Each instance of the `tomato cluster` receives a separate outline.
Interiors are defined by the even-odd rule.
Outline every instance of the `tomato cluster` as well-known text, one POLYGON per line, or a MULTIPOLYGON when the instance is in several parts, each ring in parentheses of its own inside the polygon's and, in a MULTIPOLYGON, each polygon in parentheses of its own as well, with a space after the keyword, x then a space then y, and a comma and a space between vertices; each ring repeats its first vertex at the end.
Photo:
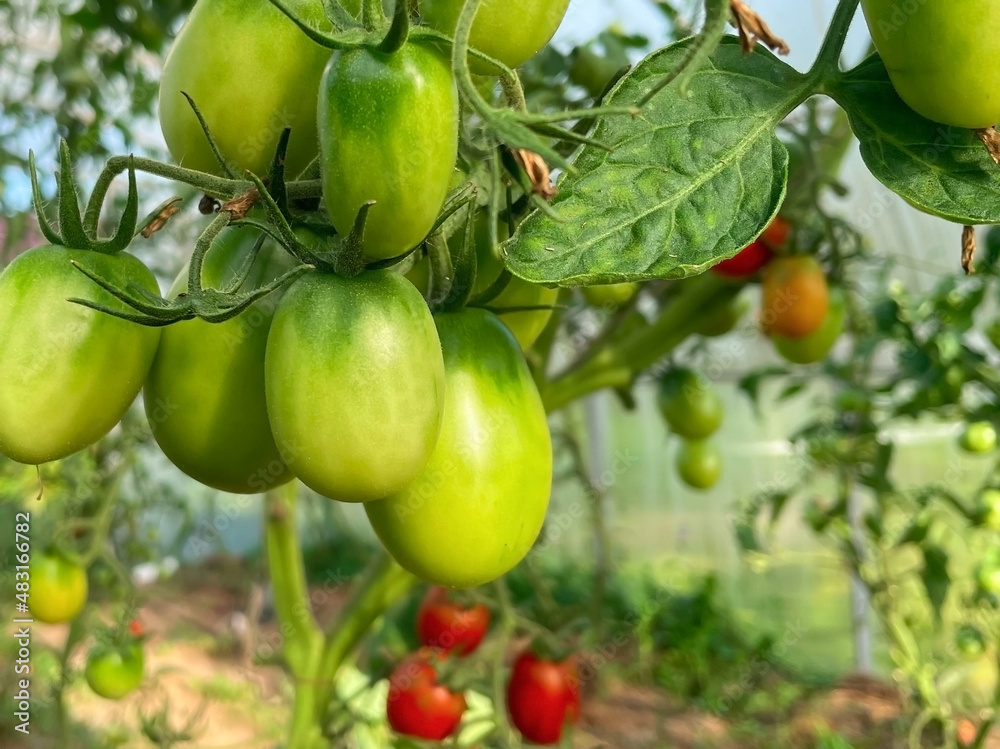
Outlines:
MULTIPOLYGON (((466 658, 476 651, 488 631, 490 612, 481 602, 465 607, 451 598, 443 588, 430 588, 417 612, 416 629, 423 648, 402 661, 390 674, 387 707, 388 722, 397 733, 423 739, 441 741, 456 733, 466 709, 466 703, 462 690, 456 686, 458 663, 451 657, 466 658)), ((512 667, 506 693, 510 720, 528 742, 543 745, 557 744, 562 738, 565 725, 578 721, 581 703, 575 656, 570 656, 560 660, 544 658, 529 650, 519 654, 512 667)))
POLYGON ((670 430, 683 439, 677 458, 677 471, 682 480, 693 488, 705 490, 715 485, 721 476, 722 466, 721 456, 715 444, 709 439, 721 426, 724 414, 721 400, 708 381, 690 369, 678 368, 668 372, 660 379, 658 402, 661 413, 670 430))

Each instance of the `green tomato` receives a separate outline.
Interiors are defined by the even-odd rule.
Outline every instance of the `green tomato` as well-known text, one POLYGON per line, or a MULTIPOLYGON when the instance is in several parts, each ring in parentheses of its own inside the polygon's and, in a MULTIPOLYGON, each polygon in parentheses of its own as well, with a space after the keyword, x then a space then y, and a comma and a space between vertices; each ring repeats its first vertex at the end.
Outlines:
POLYGON ((702 318, 694 333, 706 337, 719 337, 727 334, 732 331, 749 311, 752 302, 745 296, 739 295, 726 304, 715 308, 702 318))
POLYGON ((585 299, 590 305, 613 312, 631 301, 642 286, 637 283, 619 283, 584 287, 583 292, 585 299))
MULTIPOLYGON (((569 0, 483 0, 473 24, 470 40, 471 47, 513 68, 518 67, 536 54, 553 36, 561 23, 569 4, 569 0)), ((464 0, 418 0, 422 18, 427 24, 444 33, 454 36, 464 0)), ((470 56, 470 66, 473 72, 486 75, 498 73, 493 66, 470 56)))
MULTIPOLYGON (((268 2, 241 0, 198 0, 173 44, 164 65, 159 94, 159 119, 166 143, 174 159, 184 167, 221 175, 222 170, 183 91, 195 101, 222 153, 238 176, 247 169, 263 177, 268 174, 283 128, 292 127, 287 158, 287 170, 293 177, 305 169, 317 156, 317 90, 331 51, 311 41, 290 19, 268 2)), ((318 28, 330 28, 321 0, 286 0, 286 5, 318 28)))
POLYGON ((980 495, 978 499, 978 515, 982 525, 993 530, 1000 531, 1000 490, 996 489, 986 489, 980 495))
POLYGON ((967 452, 974 453, 985 453, 993 451, 997 445, 997 434, 995 428, 991 422, 982 421, 968 424, 959 440, 960 447, 967 452))
POLYGON ((721 401, 708 382, 690 369, 674 369, 660 380, 658 402, 661 413, 672 431, 688 440, 698 440, 706 438, 715 433, 721 425, 724 413, 721 401))
POLYGON ((819 328, 811 333, 799 338, 792 338, 776 334, 771 334, 771 339, 778 353, 789 362, 803 365, 812 364, 823 360, 831 351, 844 330, 846 311, 843 293, 836 289, 831 289, 829 309, 826 318, 819 328))
POLYGON ((721 475, 722 469, 722 460, 720 452, 713 442, 705 440, 684 440, 677 455, 677 468, 680 478, 689 486, 696 489, 705 490, 709 489, 717 483, 721 475))
POLYGON ((311 273, 298 280, 286 293, 273 320, 266 348, 265 381, 268 413, 277 445, 288 446, 285 457, 296 476, 316 492, 340 501, 361 502, 383 498, 403 489, 424 469, 438 440, 444 400, 444 367, 440 342, 427 303, 407 280, 388 271, 370 271, 350 280, 325 273, 311 273))
POLYGON ((949 0, 945 2, 917 2, 901 3, 897 0, 862 0, 861 4, 874 42, 885 64, 896 91, 909 106, 924 117, 951 126, 973 129, 988 128, 1000 122, 1000 69, 996 64, 1000 51, 1000 15, 993 12, 980 0, 949 0))
MULTIPOLYGON (((505 313, 504 309, 527 307, 553 307, 558 301, 559 289, 534 284, 513 276, 500 294, 489 302, 489 306, 498 312, 501 320, 513 333, 525 351, 531 348, 551 319, 555 309, 542 309, 530 311, 505 313)), ((475 232, 477 255, 477 274, 473 294, 481 293, 490 287, 499 277, 504 267, 497 246, 493 246, 490 241, 488 212, 480 211, 476 218, 475 232)), ((428 260, 424 257, 405 275, 425 296, 428 290, 430 269, 428 260)), ((465 233, 460 231, 449 241, 453 252, 458 252, 465 233)), ((509 235, 506 226, 500 226, 497 240, 504 241, 509 235)))
POLYGON ((604 55, 600 55, 589 47, 578 47, 572 51, 569 78, 575 84, 583 87, 592 98, 598 98, 607 90, 608 86, 617 74, 628 66, 630 62, 624 46, 619 45, 604 55))
POLYGON ((29 565, 29 577, 28 608, 34 619, 51 624, 67 622, 75 618, 83 608, 87 600, 88 592, 88 583, 86 571, 83 567, 59 554, 51 552, 43 552, 32 556, 29 565))
POLYGON ((981 631, 973 625, 964 624, 958 628, 955 637, 955 643, 959 653, 969 660, 974 660, 984 653, 986 648, 986 644, 985 639, 981 631))
POLYGON ((121 646, 96 646, 89 652, 85 670, 85 677, 90 688, 98 695, 106 699, 119 700, 133 691, 141 684, 144 673, 144 654, 141 646, 137 641, 121 646))
POLYGON ((434 49, 410 43, 391 55, 365 48, 335 54, 325 72, 320 89, 319 122, 324 198, 332 222, 340 234, 349 234, 364 203, 376 201, 369 214, 364 237, 364 250, 371 259, 386 259, 402 255, 418 245, 432 229, 447 196, 457 157, 459 125, 458 97, 449 62, 434 49))
POLYGON ((366 513, 383 545, 402 566, 427 582, 454 588, 465 588, 483 584, 504 575, 526 556, 542 528, 552 486, 552 447, 543 404, 517 341, 495 316, 482 310, 469 309, 436 317, 444 354, 447 383, 445 394, 444 421, 438 446, 422 474, 405 489, 384 500, 365 504, 366 513))
MULTIPOLYGON (((199 320, 185 321, 166 328, 144 390, 144 402, 153 435, 166 456, 183 472, 207 486, 223 491, 243 494, 260 493, 290 481, 292 476, 273 437, 268 419, 264 380, 264 358, 271 322, 282 295, 279 289, 231 321, 215 325, 199 320)), ((206 255, 202 275, 203 287, 218 289, 231 282, 251 253, 257 238, 256 232, 233 229, 224 232, 206 255)), ((265 242, 254 262, 242 292, 262 287, 296 266, 296 261, 274 242, 265 242)), ((184 268, 171 291, 171 297, 187 291, 188 271, 184 268)))
POLYGON ((1000 595, 1000 567, 993 563, 983 563, 978 567, 976 575, 977 581, 981 589, 986 592, 995 595, 1000 595))
POLYGON ((110 255, 43 245, 16 258, 0 276, 0 453, 20 463, 39 464, 64 458, 98 441, 117 424, 135 399, 153 361, 161 331, 131 323, 66 300, 77 297, 125 312, 130 310, 71 265, 72 260, 122 289, 133 283, 150 292, 160 293, 153 275, 135 258, 127 254, 110 255))

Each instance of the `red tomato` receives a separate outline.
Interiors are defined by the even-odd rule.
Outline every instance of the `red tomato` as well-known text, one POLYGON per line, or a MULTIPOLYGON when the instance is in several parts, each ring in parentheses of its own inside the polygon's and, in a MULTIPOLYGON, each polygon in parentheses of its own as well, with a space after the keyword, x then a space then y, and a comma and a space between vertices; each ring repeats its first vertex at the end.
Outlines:
POLYGON ((428 655, 421 652, 410 656, 399 665, 390 676, 387 706, 387 716, 390 726, 398 733, 430 740, 441 741, 453 734, 458 727, 466 707, 465 695, 453 693, 448 687, 437 683, 437 671, 428 661, 428 655))
POLYGON ((130 622, 128 626, 129 631, 134 637, 138 638, 143 637, 145 633, 144 628, 141 622, 137 619, 130 622))
POLYGON ((508 687, 507 699, 512 722, 527 740, 537 744, 555 744, 560 741, 564 725, 568 722, 574 723, 579 719, 580 699, 576 663, 573 656, 561 662, 542 660, 530 652, 525 652, 515 662, 508 687))
POLYGON ((483 640, 490 622, 490 612, 484 605, 478 604, 468 609, 448 601, 448 594, 446 589, 434 586, 429 590, 418 612, 417 619, 417 632, 422 643, 426 646, 463 656, 469 655, 475 651, 483 640))
POLYGON ((754 275, 770 262, 773 257, 773 250, 782 248, 787 242, 791 228, 790 224, 779 216, 768 227, 759 238, 733 257, 719 263, 711 269, 715 274, 725 278, 744 279, 754 275))

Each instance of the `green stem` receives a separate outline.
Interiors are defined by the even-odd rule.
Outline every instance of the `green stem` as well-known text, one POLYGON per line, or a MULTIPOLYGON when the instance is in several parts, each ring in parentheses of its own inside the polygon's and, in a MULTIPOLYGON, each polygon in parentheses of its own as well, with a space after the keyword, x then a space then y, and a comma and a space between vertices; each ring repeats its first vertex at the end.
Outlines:
POLYGON ((816 60, 807 76, 814 84, 826 80, 839 74, 840 68, 840 60, 849 29, 856 13, 860 0, 840 0, 816 60))
POLYGON ((494 584, 500 609, 500 627, 492 671, 493 706, 497 729, 501 737, 501 742, 504 746, 511 747, 520 745, 510 725, 507 714, 505 679, 507 672, 505 660, 510 642, 516 632, 517 616, 505 578, 500 578, 494 584))
MULTIPOLYGON (((402 0, 397 0, 391 27, 379 47, 380 51, 386 54, 392 54, 400 50, 406 42, 410 31, 410 26, 408 4, 402 0)), ((375 0, 381 14, 381 0, 375 0)), ((385 20, 383 15, 381 22, 385 20)))
POLYGON ((64 646, 60 653, 59 665, 60 673, 58 684, 53 688, 53 697, 56 709, 57 733, 60 739, 60 746, 69 746, 68 722, 66 707, 63 698, 64 692, 70 681, 69 676, 70 672, 69 659, 72 652, 77 643, 81 640, 85 630, 81 623, 81 617, 78 616, 71 621, 64 646))
MULTIPOLYGON (((368 29, 377 32, 385 28, 386 22, 386 18, 382 4, 382 0, 363 0, 362 7, 362 24, 368 29)), ((407 3, 402 0, 397 0, 397 7, 402 5, 406 14, 407 3)))
POLYGON ((280 489, 269 492, 265 499, 267 552, 274 597, 275 607, 284 637, 284 654, 290 670, 296 680, 296 690, 303 688, 298 680, 312 678, 316 659, 323 646, 323 635, 312 613, 296 524, 298 495, 298 484, 293 482, 280 489))
POLYGON ((329 631, 317 672, 319 679, 319 706, 322 710, 328 703, 333 686, 333 677, 344 662, 377 619, 394 603, 418 583, 416 578, 397 564, 383 549, 372 559, 362 579, 356 583, 351 596, 329 631))

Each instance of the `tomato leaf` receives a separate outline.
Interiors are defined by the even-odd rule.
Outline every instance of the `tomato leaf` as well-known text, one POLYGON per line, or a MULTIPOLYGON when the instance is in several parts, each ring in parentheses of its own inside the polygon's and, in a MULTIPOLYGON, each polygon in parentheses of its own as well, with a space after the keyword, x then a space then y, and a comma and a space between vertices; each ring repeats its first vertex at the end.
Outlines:
MULTIPOLYGON (((585 145, 575 159, 576 174, 564 174, 553 206, 561 221, 538 212, 527 218, 506 246, 508 266, 516 276, 538 283, 583 285, 693 276, 740 251, 757 237, 776 215, 786 189, 789 155, 774 133, 776 124, 808 94, 803 77, 763 49, 745 56, 736 39, 727 37, 706 64, 689 79, 687 99, 677 94, 677 80, 648 104, 638 117, 604 117, 592 135, 612 151, 585 145)), ((690 40, 661 49, 638 64, 608 95, 605 106, 635 106, 656 83, 685 60, 690 40)))
POLYGON ((881 59, 876 54, 838 79, 829 94, 848 112, 852 129, 860 141, 862 158, 873 175, 887 187, 921 210, 963 225, 1000 224, 1000 168, 992 161, 986 149, 972 131, 940 124, 924 118, 908 107, 896 93, 881 59))

